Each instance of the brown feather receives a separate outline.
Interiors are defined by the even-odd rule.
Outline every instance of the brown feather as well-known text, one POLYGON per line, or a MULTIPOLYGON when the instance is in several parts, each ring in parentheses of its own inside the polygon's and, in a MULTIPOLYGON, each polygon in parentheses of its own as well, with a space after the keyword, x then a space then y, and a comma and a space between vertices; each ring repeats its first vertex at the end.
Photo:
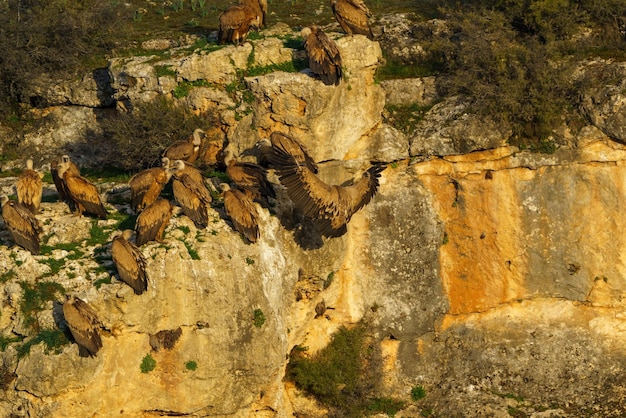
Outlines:
POLYGON ((155 202, 145 208, 137 218, 135 226, 135 229, 137 233, 136 243, 139 247, 150 241, 157 240, 155 241, 162 242, 163 233, 170 220, 173 211, 173 207, 168 200, 159 197, 155 202))
POLYGON ((226 173, 236 186, 251 193, 258 202, 265 204, 264 199, 268 197, 275 198, 276 196, 275 191, 271 183, 267 177, 267 170, 263 167, 257 164, 248 162, 239 162, 235 160, 230 150, 226 155, 224 161, 226 165, 226 173))
POLYGON ((254 243, 259 239, 258 213, 253 201, 251 194, 243 192, 238 189, 230 189, 226 188, 224 195, 224 207, 227 215, 230 219, 233 225, 235 230, 242 234, 250 243, 254 243))
POLYGON ((2 215, 4 222, 12 236, 16 244, 36 255, 40 253, 40 244, 39 235, 43 232, 39 222, 28 208, 17 202, 8 200, 5 195, 2 200, 2 215))
POLYGON ((369 10, 362 0, 331 0, 331 8, 336 19, 342 28, 348 35, 357 34, 361 34, 366 36, 370 39, 373 39, 374 37, 368 22, 368 17, 372 16, 369 10))
POLYGON ((32 160, 28 159, 27 162, 27 168, 19 175, 16 183, 16 187, 18 202, 27 207, 33 214, 40 213, 39 212, 43 189, 42 176, 32 168, 32 160))
POLYGON ((278 149, 282 149, 286 153, 293 157, 298 163, 304 165, 315 174, 319 171, 317 165, 311 156, 308 150, 301 142, 290 136, 279 132, 275 132, 270 135, 271 146, 278 149))
POLYGON ((267 0, 240 0, 240 4, 245 5, 251 8, 255 13, 257 17, 259 23, 259 27, 262 28, 266 27, 266 19, 268 8, 267 0))
POLYGON ((79 175, 75 174, 74 170, 70 169, 70 164, 64 161, 57 165, 58 172, 64 181, 68 195, 72 200, 76 207, 76 213, 80 215, 85 212, 98 216, 102 219, 106 219, 107 213, 100 198, 97 188, 88 180, 79 175))
POLYGON ((299 209, 308 217, 319 221, 324 235, 331 236, 337 236, 345 232, 345 228, 353 215, 371 200, 378 188, 378 179, 384 166, 374 166, 364 173, 360 179, 348 186, 329 185, 323 181, 315 174, 305 166, 300 164, 291 156, 279 149, 275 149, 276 160, 279 164, 276 169, 281 182, 285 187, 290 198, 299 209))
POLYGON ((194 177, 181 160, 176 160, 173 169, 174 180, 172 186, 175 199, 188 217, 192 219, 198 228, 205 228, 208 224, 208 209, 212 200, 203 178, 200 182, 194 177))
POLYGON ((134 291, 138 296, 147 290, 148 282, 148 278, 146 272, 146 261, 143 255, 137 246, 128 241, 133 232, 127 229, 123 234, 115 238, 111 245, 111 252, 113 261, 117 269, 120 279, 130 286, 134 291))
POLYGON ((190 137, 186 140, 177 141, 168 147, 163 151, 162 156, 167 158, 172 161, 177 160, 182 160, 188 163, 194 163, 197 159, 200 153, 200 149, 202 144, 202 138, 206 137, 206 133, 200 129, 196 129, 190 137))
POLYGON ((218 33, 218 39, 220 44, 230 42, 238 45, 245 41, 250 28, 258 28, 260 24, 258 16, 253 9, 245 5, 233 5, 219 15, 220 26, 218 33))
POLYGON ((304 39, 304 45, 307 52, 310 70, 319 77, 326 85, 339 85, 342 75, 342 65, 340 53, 335 42, 331 39, 317 26, 313 26, 303 29, 302 32, 304 39))
MULTIPOLYGON (((51 175, 52 177, 59 196, 59 200, 64 201, 68 203, 73 204, 72 199, 68 196, 67 189, 65 182, 61 177, 58 171, 58 165, 61 163, 55 159, 51 164, 51 175)), ((64 155, 61 160, 61 162, 67 162, 67 168, 66 170, 71 172, 76 175, 80 176, 80 171, 77 165, 70 161, 70 156, 64 155)))
POLYGON ((85 302, 81 299, 74 296, 68 297, 66 301, 63 305, 63 313, 68 326, 72 335, 79 346, 87 350, 88 354, 92 357, 96 355, 99 350, 102 346, 102 343, 99 331, 101 324, 94 310, 85 302))
POLYGON ((131 208, 137 213, 141 211, 147 206, 156 201, 165 185, 170 181, 171 174, 167 167, 154 167, 142 171, 134 175, 129 181, 131 196, 131 208))

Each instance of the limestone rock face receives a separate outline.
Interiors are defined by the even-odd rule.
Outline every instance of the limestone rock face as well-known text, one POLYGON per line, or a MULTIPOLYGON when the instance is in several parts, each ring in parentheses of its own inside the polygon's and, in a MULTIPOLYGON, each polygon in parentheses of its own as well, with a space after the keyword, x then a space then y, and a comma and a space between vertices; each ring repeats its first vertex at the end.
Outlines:
POLYGON ((491 149, 504 144, 511 134, 509 127, 499 125, 488 118, 484 119, 479 116, 470 112, 468 108, 470 104, 462 97, 458 96, 446 99, 442 102, 435 105, 424 117, 424 121, 417 126, 410 139, 410 156, 425 155, 436 155, 443 156, 453 154, 461 154, 479 150, 491 149))
POLYGON ((626 97, 624 90, 626 83, 626 65, 620 63, 590 62, 585 67, 584 74, 591 78, 591 88, 583 94, 581 106, 591 122, 611 138, 622 143, 626 143, 626 97), (616 83, 609 83, 603 82, 607 77, 613 80, 620 80, 616 83))

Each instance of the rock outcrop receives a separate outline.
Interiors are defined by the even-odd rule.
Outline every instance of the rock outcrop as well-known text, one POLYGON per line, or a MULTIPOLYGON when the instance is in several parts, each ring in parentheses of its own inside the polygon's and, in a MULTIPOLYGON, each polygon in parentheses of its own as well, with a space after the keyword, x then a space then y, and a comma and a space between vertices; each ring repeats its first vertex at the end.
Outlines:
MULTIPOLYGON (((145 245, 142 250, 148 261, 149 287, 140 297, 118 279, 110 260, 109 239, 129 218, 128 205, 115 194, 125 186, 100 185, 112 215, 105 221, 72 217, 66 205, 55 200, 49 184, 40 215, 48 248, 38 257, 13 246, 4 228, 0 228, 0 392, 0 413, 7 416, 213 416, 244 417, 326 416, 328 411, 283 380, 289 355, 296 345, 307 346, 312 354, 324 348, 335 331, 367 318, 369 334, 382 354, 380 396, 403 400, 406 408, 395 416, 506 416, 510 413, 576 416, 582 410, 592 416, 626 415, 626 338, 625 301, 626 279, 624 221, 620 211, 626 204, 626 147, 620 143, 619 85, 603 87, 614 95, 583 95, 583 104, 593 124, 572 133, 574 145, 549 154, 535 154, 506 145, 509 129, 469 116, 462 98, 449 98, 434 106, 411 136, 381 122, 386 92, 373 80, 374 69, 381 56, 379 45, 361 36, 339 38, 347 75, 338 87, 328 87, 305 71, 297 73, 276 72, 245 78, 245 87, 255 98, 250 103, 223 92, 240 68, 290 61, 296 53, 274 39, 153 63, 147 58, 111 62, 112 97, 129 110, 136 101, 170 94, 178 83, 205 80, 178 101, 202 110, 212 106, 220 111, 228 146, 239 155, 274 129, 295 135, 308 145, 321 166, 321 177, 337 185, 366 170, 372 160, 388 163, 373 201, 354 215, 344 236, 301 245, 311 232, 293 216, 293 208, 280 185, 276 205, 260 214, 261 237, 256 244, 246 244, 222 217, 222 207, 215 203, 207 229, 199 230, 179 212, 167 227, 164 242, 145 245), (75 343, 59 344, 45 337, 66 329, 59 305, 64 292, 77 294, 93 306, 103 323, 103 347, 95 358, 81 358, 75 343), (154 344, 160 332, 173 332, 168 344, 154 344), (426 391, 423 400, 410 397, 413 387, 426 391), (157 66, 168 66, 170 75, 155 76, 157 66), (316 306, 323 301, 330 310, 316 315, 316 306)), ((10 189, 12 178, 4 181, 3 190, 10 189)))

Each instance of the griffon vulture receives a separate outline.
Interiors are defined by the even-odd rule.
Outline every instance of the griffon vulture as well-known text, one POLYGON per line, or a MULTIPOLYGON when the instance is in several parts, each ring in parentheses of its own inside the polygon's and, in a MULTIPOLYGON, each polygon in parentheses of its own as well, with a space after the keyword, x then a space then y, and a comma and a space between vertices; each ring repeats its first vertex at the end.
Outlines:
POLYGON ((3 196, 0 200, 2 207, 2 215, 4 222, 12 236, 16 244, 29 251, 33 254, 39 254, 40 250, 40 245, 39 236, 42 231, 39 221, 35 218, 34 214, 25 206, 17 202, 9 200, 8 196, 3 196))
POLYGON ((265 138, 258 141, 256 145, 260 153, 260 159, 273 168, 270 161, 273 148, 278 148, 283 150, 284 152, 293 156, 298 163, 304 165, 315 174, 319 171, 316 163, 310 155, 308 150, 301 142, 289 135, 279 132, 273 132, 268 140, 265 138))
POLYGON ((74 202, 76 209, 76 214, 81 216, 84 211, 97 216, 102 219, 106 219, 107 213, 100 198, 97 188, 88 180, 81 176, 76 174, 70 167, 69 162, 62 161, 57 167, 58 173, 65 183, 67 193, 69 197, 74 202))
POLYGON ((18 202, 25 206, 34 214, 39 213, 43 187, 42 179, 42 175, 34 170, 33 169, 33 161, 29 158, 26 162, 26 169, 19 175, 16 183, 16 187, 18 202))
POLYGON ((237 187, 250 193, 254 200, 264 203, 264 199, 268 197, 276 198, 275 191, 271 183, 267 177, 267 170, 263 167, 257 164, 248 162, 239 162, 235 160, 233 153, 230 150, 225 153, 224 160, 226 167, 226 173, 237 187))
POLYGON ((156 201, 162 190, 169 181, 171 177, 171 173, 169 169, 169 158, 162 157, 162 167, 154 167, 141 171, 133 176, 129 181, 131 200, 131 208, 137 213, 141 211, 147 206, 156 201))
POLYGON ((267 0, 240 0, 240 4, 245 5, 249 7, 254 10, 258 19, 260 29, 266 27, 266 18, 268 10, 268 5, 267 0))
POLYGON ((223 183, 219 185, 223 193, 225 211, 232 223, 235 230, 242 234, 250 243, 254 243, 259 239, 258 213, 252 197, 249 192, 240 190, 236 188, 231 189, 228 183, 223 183))
POLYGON ((320 77, 324 84, 329 85, 339 85, 342 75, 342 65, 340 53, 335 42, 331 39, 316 25, 303 28, 301 34, 304 40, 304 46, 306 50, 308 58, 309 66, 312 72, 320 77))
POLYGON ((112 258, 118 272, 120 279, 130 286, 134 291, 138 296, 147 290, 148 282, 148 278, 146 272, 146 260, 138 247, 129 241, 133 234, 133 230, 124 230, 121 235, 117 236, 113 241, 111 245, 111 250, 112 258))
POLYGON ((357 34, 361 34, 366 36, 370 39, 373 39, 374 37, 368 22, 368 18, 371 17, 371 13, 368 8, 362 0, 331 0, 331 8, 335 18, 342 28, 348 35, 357 34))
POLYGON ((175 199, 188 217, 192 219, 198 228, 205 228, 208 224, 208 209, 212 200, 203 178, 199 180, 192 174, 193 170, 186 170, 192 167, 186 166, 184 162, 180 160, 176 160, 172 168, 174 179, 172 186, 175 199))
POLYGON ((239 45, 245 41, 248 32, 251 28, 258 29, 260 25, 260 19, 256 12, 250 7, 246 5, 233 5, 219 15, 220 26, 219 27, 218 38, 220 45, 229 42, 239 45))
MULTIPOLYGON (((60 176, 58 172, 58 164, 60 164, 57 160, 51 161, 51 175, 52 177, 59 196, 59 200, 68 202, 69 203, 74 203, 69 197, 67 193, 67 189, 64 180, 60 176)), ((63 155, 60 162, 64 162, 68 163, 68 170, 76 175, 80 176, 80 171, 77 165, 73 163, 68 155, 63 155)))
POLYGON ((85 357, 87 356, 94 357, 102 346, 102 343, 99 331, 101 324, 95 312, 86 302, 79 298, 74 296, 66 295, 66 300, 63 306, 63 313, 71 334, 79 346, 79 352, 81 356, 85 357))
POLYGON ((145 208, 137 218, 135 226, 135 230, 137 234, 135 242, 137 246, 141 246, 148 242, 155 240, 161 243, 164 231, 169 222, 173 212, 173 208, 169 201, 163 198, 158 198, 157 200, 145 208))
POLYGON ((379 183, 380 172, 386 167, 379 165, 373 166, 364 173, 361 178, 346 186, 328 185, 304 165, 299 164, 295 158, 281 149, 274 148, 272 159, 281 183, 284 185, 290 198, 294 203, 306 216, 319 222, 321 234, 330 237, 336 237, 345 233, 347 225, 354 213, 367 204, 376 193, 379 183))
POLYGON ((177 141, 165 149, 162 155, 172 161, 177 160, 182 160, 188 163, 194 163, 197 159, 199 155, 203 138, 206 138, 206 133, 200 128, 194 130, 192 136, 187 140, 177 141))

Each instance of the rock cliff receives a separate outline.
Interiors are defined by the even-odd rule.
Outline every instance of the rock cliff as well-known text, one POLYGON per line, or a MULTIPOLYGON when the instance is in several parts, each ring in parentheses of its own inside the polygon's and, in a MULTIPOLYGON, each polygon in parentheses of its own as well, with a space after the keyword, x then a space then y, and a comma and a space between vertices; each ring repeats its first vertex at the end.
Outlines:
MULTIPOLYGON (((626 310, 626 242, 621 208, 626 206, 626 147, 621 144, 625 124, 622 87, 610 85, 582 95, 589 125, 568 134, 568 143, 553 154, 533 154, 507 145, 508 129, 468 115, 462 98, 445 99, 431 109, 412 135, 403 134, 381 120, 386 97, 393 94, 374 82, 374 72, 381 55, 380 46, 362 36, 338 38, 347 76, 338 87, 326 87, 307 72, 272 72, 244 79, 252 102, 224 93, 240 69, 286 63, 299 55, 276 37, 162 60, 145 58, 112 60, 104 83, 88 81, 93 88, 67 87, 48 92, 48 114, 60 118, 59 127, 25 139, 32 147, 80 140, 106 102, 131 110, 133 103, 172 93, 179 83, 205 80, 177 101, 198 111, 219 110, 226 144, 239 155, 275 129, 298 136, 312 151, 325 179, 337 185, 358 175, 374 160, 387 163, 377 196, 353 217, 345 236, 302 245, 306 230, 295 222, 285 191, 277 185, 278 202, 272 211, 261 210, 259 243, 247 245, 222 218, 222 208, 215 204, 208 229, 198 230, 182 213, 172 218, 163 243, 143 246, 150 279, 148 291, 139 297, 118 279, 110 262, 110 236, 129 218, 124 185, 99 184, 111 213, 107 221, 73 217, 47 184, 41 219, 49 252, 36 256, 13 246, 3 226, 0 237, 0 333, 3 350, 0 365, 0 410, 3 416, 73 417, 96 416, 195 416, 246 417, 327 416, 327 411, 283 379, 291 350, 305 345, 311 354, 323 349, 337 330, 364 320, 382 360, 380 396, 404 401, 404 409, 395 416, 572 416, 620 416, 626 413, 626 310), (95 358, 80 358, 76 344, 54 344, 44 334, 66 329, 59 305, 64 292, 75 293, 93 305, 103 323, 103 348, 95 358), (157 333, 181 329, 170 349, 155 343, 157 333), (331 309, 316 317, 315 306, 322 301, 331 309), (423 400, 411 395, 417 386, 426 391, 423 400), (169 75, 156 76, 158 66, 170 68, 169 75), (73 96, 78 90, 91 97, 73 96)), ((13 178, 2 182, 3 193, 11 190, 13 178)), ((420 96, 432 101, 433 93, 428 90, 420 96)))

